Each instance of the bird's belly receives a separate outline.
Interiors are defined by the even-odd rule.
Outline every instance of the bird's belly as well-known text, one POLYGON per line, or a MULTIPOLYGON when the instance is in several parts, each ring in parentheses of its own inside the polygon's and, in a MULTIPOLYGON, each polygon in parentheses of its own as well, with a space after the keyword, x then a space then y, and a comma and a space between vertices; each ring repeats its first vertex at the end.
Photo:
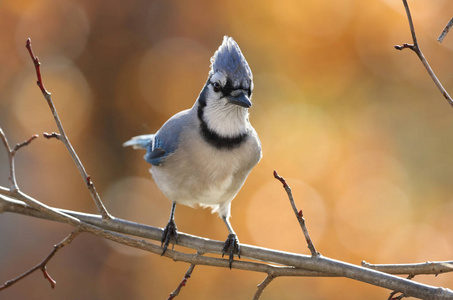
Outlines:
MULTIPOLYGON (((186 196, 190 194, 190 191, 180 196, 178 202, 188 205, 201 204, 209 205, 216 204, 221 204, 225 202, 231 201, 237 192, 237 191, 232 190, 232 186, 233 176, 231 175, 226 177, 222 180, 217 179, 215 184, 212 183, 204 186, 199 186, 195 189, 199 192, 188 197, 186 196)), ((197 183, 190 184, 189 182, 188 190, 193 188, 197 183)))
POLYGON ((208 144, 200 137, 198 131, 183 137, 179 149, 167 157, 161 166, 152 166, 150 171, 158 187, 170 201, 188 205, 202 204, 209 205, 224 205, 231 202, 242 186, 246 178, 253 167, 259 160, 261 156, 259 141, 250 138, 242 147, 225 150, 220 150, 208 144))
POLYGON ((232 168, 234 167, 230 164, 220 165, 216 164, 211 164, 201 170, 194 168, 186 174, 182 172, 180 167, 172 167, 168 165, 163 167, 153 166, 150 171, 155 181, 159 188, 169 200, 191 206, 197 204, 215 205, 225 203, 231 201, 237 193, 245 180, 245 176, 239 176, 232 168))

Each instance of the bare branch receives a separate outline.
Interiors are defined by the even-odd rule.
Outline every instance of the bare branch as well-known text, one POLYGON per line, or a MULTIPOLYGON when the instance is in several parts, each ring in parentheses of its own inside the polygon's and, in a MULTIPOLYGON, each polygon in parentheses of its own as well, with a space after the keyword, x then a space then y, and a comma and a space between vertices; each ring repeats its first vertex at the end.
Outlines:
POLYGON ((302 210, 298 210, 296 206, 293 198, 291 189, 287 183, 286 182, 284 178, 278 175, 277 171, 274 170, 274 177, 282 183, 284 188, 288 195, 288 197, 294 212, 303 232, 305 238, 309 249, 310 249, 312 256, 316 256, 320 255, 320 253, 316 251, 316 250, 309 235, 308 230, 305 224, 305 219, 303 218, 303 214, 302 210))
POLYGON ((416 35, 414 26, 411 15, 409 7, 407 3, 407 0, 403 0, 403 2, 407 16, 411 33, 414 45, 418 48, 418 43, 416 35))
POLYGON ((414 46, 414 44, 409 44, 405 43, 401 45, 395 45, 394 48, 398 50, 401 50, 409 48, 409 49, 413 50, 414 46))
POLYGON ((276 277, 268 273, 268 276, 259 284, 256 292, 253 298, 253 300, 258 300, 261 296, 264 290, 270 283, 270 282, 276 277))
MULTIPOLYGON (((384 273, 321 256, 316 257, 280 251, 242 244, 241 255, 254 261, 238 261, 233 264, 233 268, 244 270, 260 272, 277 276, 340 276, 360 281, 392 290, 402 291, 405 295, 425 299, 453 299, 453 291, 443 288, 434 287, 384 273)), ((68 211, 64 210, 58 210, 61 214, 70 215, 81 220, 78 229, 106 238, 110 240, 160 255, 162 251, 162 247, 141 239, 133 238, 128 235, 134 235, 160 241, 163 229, 118 219, 114 219, 109 222, 104 222, 101 216, 68 211), (116 230, 122 234, 111 231, 116 230)), ((211 240, 186 234, 180 232, 178 238, 178 246, 186 247, 209 253, 221 254, 224 242, 211 240)), ((229 268, 229 261, 224 259, 184 253, 168 249, 164 256, 175 260, 197 265, 206 265, 218 267, 229 268)), ((53 216, 47 215, 28 207, 19 201, 13 201, 7 198, 16 198, 5 188, 0 188, 0 202, 5 212, 16 210, 21 213, 53 220, 53 216)))
POLYGON ((40 67, 40 62, 37 56, 34 55, 31 44, 31 40, 29 37, 26 42, 26 47, 35 66, 35 68, 37 76, 37 84, 39 87, 45 98, 50 98, 51 94, 45 88, 42 81, 40 67))
POLYGON ((176 289, 169 295, 168 300, 171 300, 178 296, 182 288, 186 285, 189 278, 190 278, 193 271, 195 267, 195 264, 191 264, 189 267, 182 280, 176 289))
POLYGON ((2 140, 5 148, 7 152, 9 163, 9 172, 10 188, 11 192, 17 191, 18 189, 15 173, 14 155, 10 147, 7 139, 6 136, 0 126, 0 137, 2 140))
POLYGON ((430 66, 428 62, 424 56, 420 48, 418 43, 416 34, 409 7, 407 3, 407 0, 403 0, 403 2, 406 12, 409 24, 413 42, 413 44, 408 44, 406 43, 402 45, 397 45, 393 47, 398 50, 402 50, 408 48, 415 52, 423 64, 428 73, 438 88, 449 103, 453 108, 453 100, 440 82, 430 66))
MULTIPOLYGON (((39 87, 50 108, 57 126, 59 130, 59 138, 64 144, 76 165, 98 209, 104 220, 108 221, 113 218, 108 212, 105 207, 93 183, 90 179, 81 161, 72 146, 66 134, 58 114, 51 97, 51 93, 46 90, 43 83, 40 68, 41 64, 37 56, 34 55, 31 44, 31 40, 29 37, 26 42, 26 47, 34 64, 37 77, 37 84, 39 87)), ((51 134, 51 137, 57 137, 57 134, 51 134)))
POLYGON ((69 224, 75 227, 79 226, 81 222, 76 218, 66 214, 52 207, 48 206, 33 198, 24 193, 19 190, 11 191, 2 188, 0 190, 0 194, 6 195, 13 198, 23 202, 32 208, 38 211, 44 215, 49 217, 57 221, 69 224))
POLYGON ((6 282, 0 287, 0 291, 9 287, 14 284, 18 282, 29 275, 38 270, 41 270, 44 276, 50 283, 52 288, 55 288, 57 282, 51 277, 47 271, 47 264, 58 251, 66 245, 72 242, 72 241, 80 232, 76 230, 66 237, 59 243, 55 245, 49 254, 38 264, 34 267, 22 274, 17 277, 6 282))
POLYGON ((59 140, 60 138, 60 134, 59 134, 55 132, 49 133, 45 132, 44 131, 43 136, 47 139, 55 138, 59 140))
MULTIPOLYGON (((73 211, 57 209, 60 212, 73 217, 82 222, 92 225, 101 230, 94 233, 94 234, 102 236, 102 231, 110 230, 134 236, 160 241, 163 230, 159 228, 141 224, 117 218, 107 223, 103 222, 102 218, 98 215, 87 214, 73 211)), ((277 276, 326 276, 330 277, 336 275, 331 275, 314 271, 298 269, 292 267, 288 267, 241 261, 236 261, 235 268, 243 270, 253 271, 273 274, 277 276)), ((66 222, 53 216, 41 212, 26 205, 20 201, 12 200, 1 195, 5 195, 12 197, 8 189, 0 188, 0 211, 17 213, 54 221, 66 222)), ((194 249, 201 253, 207 252, 220 254, 224 243, 193 236, 181 232, 181 240, 178 245, 194 249)), ((200 255, 197 259, 198 264, 209 265, 219 267, 229 267, 229 261, 225 259, 217 259, 206 257, 200 255)), ((161 247, 153 245, 153 249, 144 249, 160 255, 162 251, 161 247)), ((185 253, 174 251, 179 259, 185 253)), ((192 259, 188 261, 182 260, 186 262, 193 263, 192 259)), ((188 258, 183 256, 183 260, 188 258)), ((173 256, 167 256, 175 259, 173 256)))
POLYGON ((11 184, 10 188, 11 192, 15 192, 19 189, 17 183, 16 179, 15 170, 14 158, 17 151, 21 148, 31 143, 34 139, 38 138, 38 135, 32 135, 30 138, 23 142, 18 144, 12 149, 9 145, 9 143, 6 136, 1 127, 0 128, 0 137, 3 143, 8 156, 9 164, 9 174, 10 172, 9 179, 11 184))
POLYGON ((436 275, 444 273, 453 271, 453 261, 447 261, 431 262, 408 264, 371 264, 362 260, 362 266, 383 272, 393 274, 406 274, 414 276, 424 274, 432 274, 436 275))
POLYGON ((453 17, 444 28, 440 35, 439 36, 437 40, 440 43, 442 43, 444 39, 450 30, 453 25, 453 17))
POLYGON ((12 150, 14 154, 21 148, 28 145, 35 139, 39 137, 37 134, 35 134, 30 137, 30 138, 25 141, 21 143, 16 144, 16 146, 12 150))

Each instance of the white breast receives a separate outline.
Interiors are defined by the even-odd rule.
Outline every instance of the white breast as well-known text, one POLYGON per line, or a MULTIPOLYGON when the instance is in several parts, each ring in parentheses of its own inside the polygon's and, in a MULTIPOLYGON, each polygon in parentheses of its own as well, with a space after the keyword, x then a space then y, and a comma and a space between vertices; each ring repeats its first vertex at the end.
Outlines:
POLYGON ((203 118, 209 128, 209 129, 223 137, 234 137, 244 133, 247 127, 248 119, 248 109, 229 103, 226 98, 216 99, 213 91, 209 89, 208 92, 208 102, 203 112, 203 118))
POLYGON ((187 205, 202 204, 209 205, 220 204, 231 202, 243 184, 252 167, 260 160, 259 148, 253 151, 247 151, 243 149, 223 150, 219 150, 214 148, 203 141, 199 141, 199 143, 195 150, 190 146, 185 146, 184 150, 169 158, 162 166, 153 166, 150 170, 156 183, 164 194, 172 201, 187 205))

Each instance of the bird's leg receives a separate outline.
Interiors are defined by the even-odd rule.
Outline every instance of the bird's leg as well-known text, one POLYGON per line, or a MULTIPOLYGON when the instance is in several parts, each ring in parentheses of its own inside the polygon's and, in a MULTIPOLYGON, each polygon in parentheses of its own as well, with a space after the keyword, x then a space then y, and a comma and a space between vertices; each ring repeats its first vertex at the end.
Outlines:
POLYGON ((232 267, 232 263, 234 258, 234 254, 237 254, 238 258, 240 258, 240 247, 239 242, 237 238, 237 236, 232 227, 230 223, 228 218, 226 216, 222 216, 222 218, 226 225, 228 229, 229 233, 228 237, 224 244, 224 246, 222 252, 222 258, 225 254, 225 253, 229 252, 229 264, 230 270, 232 267))
POLYGON ((161 255, 164 255, 168 247, 171 240, 173 239, 173 248, 175 247, 174 246, 177 242, 177 229, 176 225, 174 221, 174 215, 176 206, 176 202, 173 202, 172 205, 170 218, 168 223, 164 229, 161 240, 161 247, 163 247, 163 251, 161 255))

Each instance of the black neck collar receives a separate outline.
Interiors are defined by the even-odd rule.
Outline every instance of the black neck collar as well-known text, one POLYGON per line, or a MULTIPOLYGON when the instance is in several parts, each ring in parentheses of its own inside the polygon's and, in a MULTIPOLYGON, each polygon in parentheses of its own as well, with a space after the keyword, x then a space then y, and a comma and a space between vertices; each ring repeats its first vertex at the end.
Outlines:
POLYGON ((198 100, 198 106, 197 115, 200 122, 200 130, 201 134, 206 142, 215 147, 219 149, 233 149, 240 146, 248 137, 248 131, 242 133, 236 136, 232 137, 223 137, 209 128, 208 125, 204 119, 204 110, 206 106, 206 102, 207 84, 200 94, 198 100))

